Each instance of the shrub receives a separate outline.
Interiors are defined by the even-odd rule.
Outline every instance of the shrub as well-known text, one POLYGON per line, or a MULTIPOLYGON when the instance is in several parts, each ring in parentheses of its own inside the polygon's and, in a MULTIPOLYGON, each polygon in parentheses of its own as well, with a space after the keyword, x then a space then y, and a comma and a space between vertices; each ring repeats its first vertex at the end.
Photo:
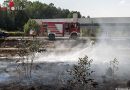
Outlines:
POLYGON ((28 35, 30 31, 30 30, 34 30, 34 31, 38 32, 40 26, 39 25, 35 20, 31 19, 27 20, 29 21, 24 25, 24 30, 25 34, 27 34, 28 35))
POLYGON ((95 79, 92 79, 91 75, 94 71, 91 70, 91 64, 93 60, 89 60, 87 56, 83 57, 85 58, 79 58, 78 64, 73 66, 71 70, 68 71, 71 76, 71 78, 72 79, 68 80, 68 84, 71 84, 69 85, 76 88, 73 90, 77 89, 78 90, 85 90, 90 88, 95 87, 99 84, 93 80, 95 79))

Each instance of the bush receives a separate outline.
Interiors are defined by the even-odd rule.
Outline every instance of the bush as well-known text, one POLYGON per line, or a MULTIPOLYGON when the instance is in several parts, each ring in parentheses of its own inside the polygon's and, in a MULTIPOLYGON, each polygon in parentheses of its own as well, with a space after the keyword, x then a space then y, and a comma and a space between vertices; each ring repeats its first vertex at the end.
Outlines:
POLYGON ((68 80, 68 84, 75 90, 84 90, 89 89, 94 87, 95 89, 96 87, 98 84, 98 83, 94 81, 94 78, 93 80, 91 75, 94 71, 91 70, 91 64, 93 60, 89 60, 87 56, 83 57, 85 58, 79 58, 78 63, 79 64, 75 64, 72 68, 71 70, 68 70, 69 74, 71 77, 71 78, 72 79, 68 80))
POLYGON ((33 19, 29 19, 28 21, 24 26, 24 32, 28 35, 30 31, 30 30, 34 30, 34 31, 38 32, 38 31, 40 27, 38 23, 34 20, 33 19))

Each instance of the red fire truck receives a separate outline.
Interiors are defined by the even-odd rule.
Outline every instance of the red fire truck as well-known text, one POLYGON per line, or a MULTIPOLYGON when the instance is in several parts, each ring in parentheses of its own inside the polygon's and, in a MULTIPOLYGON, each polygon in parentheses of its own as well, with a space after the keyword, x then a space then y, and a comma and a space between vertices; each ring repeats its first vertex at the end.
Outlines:
POLYGON ((48 36, 50 40, 55 40, 55 37, 68 37, 74 39, 76 39, 80 34, 80 27, 79 23, 75 22, 77 23, 71 22, 43 22, 42 25, 43 26, 42 29, 43 31, 41 32, 47 33, 48 36))

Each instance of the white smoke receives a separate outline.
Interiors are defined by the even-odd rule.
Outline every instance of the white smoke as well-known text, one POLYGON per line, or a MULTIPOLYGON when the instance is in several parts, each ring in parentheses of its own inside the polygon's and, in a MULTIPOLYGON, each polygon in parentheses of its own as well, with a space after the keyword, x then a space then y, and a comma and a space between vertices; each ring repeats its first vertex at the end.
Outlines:
MULTIPOLYGON (((114 59, 115 57, 119 62, 119 66, 118 64, 119 69, 118 71, 118 75, 129 78, 130 76, 130 53, 130 38, 128 37, 130 34, 130 30, 129 32, 128 27, 119 26, 115 24, 113 27, 107 27, 104 25, 100 25, 102 30, 101 34, 98 35, 101 35, 96 38, 98 39, 95 43, 89 39, 85 40, 77 40, 79 41, 73 40, 63 40, 54 42, 54 44, 55 48, 53 48, 47 49, 47 52, 44 52, 40 54, 38 53, 36 53, 36 58, 34 62, 34 64, 38 64, 36 66, 42 68, 33 72, 33 76, 37 78, 43 78, 46 80, 42 80, 46 82, 47 81, 46 78, 49 79, 51 78, 49 77, 56 77, 59 72, 61 73, 69 67, 68 64, 72 64, 77 62, 79 57, 80 59, 86 55, 90 58, 88 59, 93 59, 93 63, 92 65, 95 72, 98 77, 98 75, 100 76, 105 74, 106 70, 110 65, 110 61, 114 59), (57 64, 60 62, 62 62, 62 64, 57 64)), ((12 73, 10 74, 10 73, 4 73, 6 77, 1 77, 0 75, 1 82, 2 81, 4 80, 2 78, 7 80, 9 79, 7 78, 12 75, 16 77, 18 75, 14 75, 14 71, 11 72, 11 70, 9 65, 9 70, 6 70, 10 72, 12 73)), ((12 67, 15 68, 16 64, 12 67)), ((50 80, 51 83, 53 80, 52 78, 52 81, 50 80)))
MULTIPOLYGON (((38 55, 38 59, 34 62, 67 62, 74 63, 78 61, 78 58, 81 58, 85 56, 86 55, 90 58, 88 59, 93 59, 93 64, 96 66, 94 67, 100 69, 96 71, 100 72, 98 73, 104 74, 106 69, 110 66, 110 61, 114 60, 116 58, 119 62, 118 68, 119 67, 118 73, 120 73, 120 75, 126 74, 128 75, 130 71, 128 68, 130 68, 129 63, 130 65, 130 60, 129 62, 130 56, 129 57, 130 51, 130 45, 129 38, 128 36, 130 35, 129 26, 125 26, 121 25, 121 27, 119 24, 115 24, 111 26, 103 25, 101 24, 100 27, 101 31, 102 30, 97 38, 98 39, 96 43, 93 45, 90 43, 94 42, 89 39, 88 38, 87 42, 82 42, 82 40, 76 41, 72 40, 56 41, 55 44, 55 48, 45 53, 39 54, 38 55)), ((123 21, 117 20, 115 21, 120 23, 123 21)), ((101 23, 103 22, 101 21, 98 22, 101 23)), ((114 22, 113 20, 112 22, 114 22)))

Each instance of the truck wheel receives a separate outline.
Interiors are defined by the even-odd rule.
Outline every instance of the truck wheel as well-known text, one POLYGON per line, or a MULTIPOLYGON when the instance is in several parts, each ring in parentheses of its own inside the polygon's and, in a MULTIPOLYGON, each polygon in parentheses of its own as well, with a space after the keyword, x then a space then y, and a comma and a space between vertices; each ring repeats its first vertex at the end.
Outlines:
POLYGON ((55 40, 55 35, 53 34, 49 34, 48 38, 49 36, 49 40, 55 40))
POLYGON ((77 39, 78 37, 79 36, 75 33, 72 33, 70 38, 73 39, 77 39))

